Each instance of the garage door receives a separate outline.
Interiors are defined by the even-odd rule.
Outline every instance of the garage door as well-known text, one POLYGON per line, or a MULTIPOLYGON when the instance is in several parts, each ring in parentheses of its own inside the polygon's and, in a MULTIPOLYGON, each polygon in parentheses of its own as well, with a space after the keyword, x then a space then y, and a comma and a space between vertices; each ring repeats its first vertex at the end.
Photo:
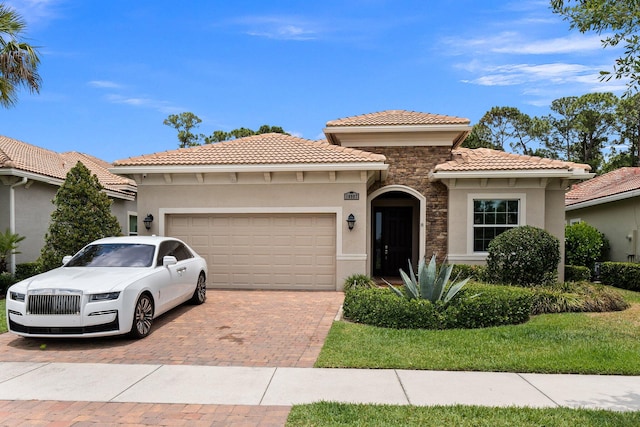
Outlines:
POLYGON ((182 239, 207 260, 209 272, 208 285, 212 287, 231 288, 269 289, 335 290, 335 259, 336 255, 335 230, 335 215, 329 214, 220 214, 180 215, 174 214, 167 217, 167 234, 182 239))

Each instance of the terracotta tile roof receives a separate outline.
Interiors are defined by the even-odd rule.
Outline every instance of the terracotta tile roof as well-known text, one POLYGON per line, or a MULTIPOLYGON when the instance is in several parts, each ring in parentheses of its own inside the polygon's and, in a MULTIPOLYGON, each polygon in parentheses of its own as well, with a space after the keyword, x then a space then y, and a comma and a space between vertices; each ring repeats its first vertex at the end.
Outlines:
POLYGON ((136 185, 134 181, 111 173, 107 169, 111 167, 109 163, 89 155, 77 152, 59 153, 32 145, 27 143, 0 135, 0 169, 15 169, 57 179, 64 180, 69 170, 80 161, 97 177, 105 189, 131 196, 135 191, 136 185))
POLYGON ((521 155, 483 148, 472 149, 466 148, 459 148, 452 151, 453 160, 439 164, 434 169, 435 172, 442 171, 454 172, 455 171, 482 171, 537 170, 567 170, 582 169, 586 171, 590 170, 590 165, 576 163, 530 156, 521 155))
POLYGON ((387 110, 383 111, 367 114, 348 117, 330 121, 326 125, 327 127, 350 126, 382 126, 405 125, 456 125, 454 124, 467 125, 471 122, 469 119, 452 116, 441 115, 402 110, 387 110))
POLYGON ((277 133, 268 133, 222 142, 140 156, 116 161, 113 166, 151 166, 190 165, 222 165, 291 164, 336 163, 382 162, 386 159, 384 156, 355 149, 332 145, 325 140, 313 141, 277 133))
POLYGON ((574 185, 565 195, 565 204, 567 206, 583 202, 616 195, 622 195, 625 193, 640 189, 640 167, 624 167, 608 173, 574 185))

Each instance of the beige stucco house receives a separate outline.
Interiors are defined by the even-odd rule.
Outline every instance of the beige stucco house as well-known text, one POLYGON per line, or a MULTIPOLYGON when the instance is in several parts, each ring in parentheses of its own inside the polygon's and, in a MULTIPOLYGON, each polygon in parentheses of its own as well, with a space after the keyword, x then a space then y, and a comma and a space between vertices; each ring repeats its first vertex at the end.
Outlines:
POLYGON ((122 227, 123 233, 135 232, 137 226, 136 211, 136 187, 135 182, 124 177, 112 174, 108 169, 111 165, 92 156, 76 152, 58 153, 0 135, 0 231, 4 232, 8 229, 12 232, 27 237, 20 244, 19 249, 20 253, 11 257, 10 271, 14 271, 16 263, 31 262, 37 259, 44 244, 44 237, 49 225, 50 216, 55 207, 52 202, 58 189, 64 181, 68 171, 80 161, 97 177, 105 189, 106 194, 112 199, 112 212, 118 219, 122 227))
POLYGON ((591 225, 603 233, 610 243, 609 260, 623 262, 636 262, 640 260, 640 243, 638 242, 640 225, 640 167, 625 167, 599 176, 592 179, 575 185, 567 193, 565 199, 567 224, 583 221, 591 225))
POLYGON ((386 277, 398 276, 398 269, 435 254, 456 263, 482 263, 486 257, 486 246, 493 236, 510 227, 528 224, 544 228, 564 240, 564 191, 574 182, 591 177, 588 166, 486 150, 471 150, 458 148, 471 130, 469 119, 401 110, 392 110, 329 121, 324 130, 326 139, 315 141, 279 134, 264 134, 219 143, 152 154, 116 161, 110 171, 136 180, 138 191, 138 213, 154 218, 147 233, 176 236, 185 240, 209 261, 209 287, 246 288, 340 290, 346 277, 357 272, 386 277))

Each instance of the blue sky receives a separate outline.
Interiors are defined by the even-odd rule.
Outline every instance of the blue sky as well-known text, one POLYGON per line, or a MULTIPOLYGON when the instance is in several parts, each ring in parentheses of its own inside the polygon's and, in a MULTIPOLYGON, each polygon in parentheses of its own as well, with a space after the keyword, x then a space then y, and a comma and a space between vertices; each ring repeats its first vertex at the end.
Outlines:
POLYGON ((402 109, 465 117, 476 123, 492 106, 512 106, 532 115, 545 115, 552 100, 597 91, 612 91, 621 96, 625 82, 599 83, 599 70, 609 70, 619 51, 602 49, 599 35, 582 35, 569 29, 568 24, 549 10, 549 0, 416 0, 230 1, 106 0, 5 0, 26 19, 28 41, 40 49, 43 86, 39 95, 20 92, 17 107, 3 109, 0 134, 55 151, 81 151, 109 161, 178 148, 177 131, 162 124, 167 115, 190 111, 203 119, 198 131, 205 134, 242 127, 257 129, 262 124, 281 126, 291 134, 310 139, 318 139, 327 120, 390 109, 402 109))

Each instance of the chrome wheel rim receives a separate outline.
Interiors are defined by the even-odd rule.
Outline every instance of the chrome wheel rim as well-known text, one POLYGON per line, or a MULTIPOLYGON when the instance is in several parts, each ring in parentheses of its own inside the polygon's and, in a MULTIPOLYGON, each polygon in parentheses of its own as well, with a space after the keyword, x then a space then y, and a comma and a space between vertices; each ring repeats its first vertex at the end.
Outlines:
POLYGON ((153 317, 153 306, 151 300, 147 297, 143 295, 138 301, 135 312, 135 325, 139 335, 144 336, 148 334, 151 328, 152 321, 153 317))
POLYGON ((204 302, 206 299, 206 282, 204 277, 203 276, 199 276, 196 289, 197 297, 200 302, 204 302))

